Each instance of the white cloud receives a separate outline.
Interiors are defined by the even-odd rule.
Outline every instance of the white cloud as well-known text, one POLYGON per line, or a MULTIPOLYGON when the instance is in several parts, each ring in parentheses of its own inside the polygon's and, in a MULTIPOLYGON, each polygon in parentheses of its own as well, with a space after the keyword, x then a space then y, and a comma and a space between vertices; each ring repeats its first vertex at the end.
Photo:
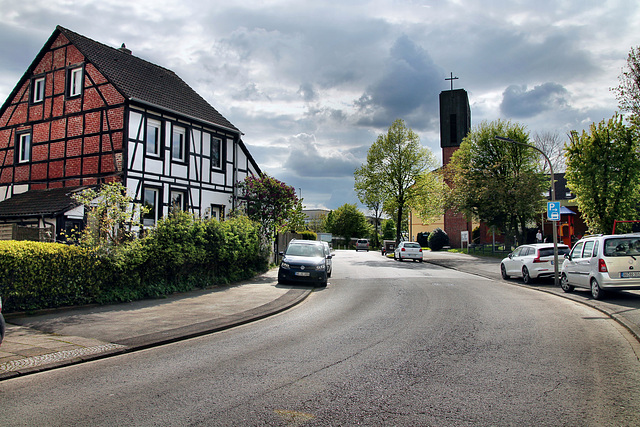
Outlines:
POLYGON ((543 0, 535 2, 497 0, 492 2, 409 0, 330 1, 322 2, 282 0, 211 3, 193 0, 79 1, 70 6, 67 0, 0 0, 3 18, 0 27, 0 97, 4 101, 57 24, 117 48, 124 41, 133 54, 173 70, 246 134, 243 138, 264 171, 302 190, 307 204, 332 208, 357 201, 353 189, 352 169, 364 162, 369 145, 397 118, 402 118, 421 136, 423 144, 439 155, 438 94, 450 86, 444 79, 452 72, 459 77, 454 87, 467 89, 472 107, 472 124, 503 118, 520 121, 531 131, 556 131, 562 134, 573 128, 581 129, 612 115, 617 105, 608 88, 615 86, 630 47, 640 41, 639 6, 635 0, 612 0, 597 2, 543 0))

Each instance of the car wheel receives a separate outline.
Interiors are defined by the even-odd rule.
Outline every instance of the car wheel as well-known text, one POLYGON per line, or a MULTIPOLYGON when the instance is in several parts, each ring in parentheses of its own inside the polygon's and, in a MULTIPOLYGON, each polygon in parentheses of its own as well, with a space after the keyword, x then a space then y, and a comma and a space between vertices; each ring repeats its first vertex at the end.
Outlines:
POLYGON ((503 279, 503 280, 507 280, 511 277, 507 274, 506 268, 504 264, 501 264, 501 275, 503 279))
POLYGON ((527 284, 531 284, 533 281, 528 270, 526 266, 524 266, 522 270, 523 280, 524 283, 527 284))
POLYGON ((593 299, 598 300, 602 299, 604 296, 605 292, 600 287, 596 279, 592 277, 591 282, 591 292, 593 299))
POLYGON ((571 285, 569 283, 566 274, 562 274, 561 277, 561 287, 564 292, 567 293, 573 292, 575 288, 571 285))

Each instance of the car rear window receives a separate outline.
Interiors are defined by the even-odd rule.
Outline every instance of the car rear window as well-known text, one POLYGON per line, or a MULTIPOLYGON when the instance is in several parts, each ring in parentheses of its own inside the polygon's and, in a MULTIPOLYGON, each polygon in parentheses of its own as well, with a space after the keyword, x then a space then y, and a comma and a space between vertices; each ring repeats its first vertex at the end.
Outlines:
POLYGON ((406 248, 421 248, 421 246, 417 243, 407 243, 403 246, 406 248))
MULTIPOLYGON (((552 248, 543 248, 539 250, 539 255, 540 257, 544 257, 553 256, 554 254, 554 249, 552 248)), ((566 254, 568 254, 570 249, 567 247, 558 247, 558 254, 559 256, 563 256, 566 254)))
POLYGON ((636 237, 614 238, 607 238, 604 244, 604 255, 612 257, 619 256, 627 256, 631 255, 636 256, 640 256, 640 236, 636 237))

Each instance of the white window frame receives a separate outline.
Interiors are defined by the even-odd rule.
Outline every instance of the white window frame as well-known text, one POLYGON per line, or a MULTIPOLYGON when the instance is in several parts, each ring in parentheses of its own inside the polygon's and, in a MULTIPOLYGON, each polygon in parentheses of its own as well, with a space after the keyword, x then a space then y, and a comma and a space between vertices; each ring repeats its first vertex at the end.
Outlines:
POLYGON ((146 119, 145 136, 145 152, 149 155, 155 156, 159 157, 161 155, 162 145, 161 143, 162 139, 162 125, 161 121, 149 118, 146 119), (155 129, 155 141, 150 141, 150 129, 155 129))
POLYGON ((31 159, 31 144, 32 142, 31 137, 31 133, 22 133, 18 135, 18 162, 21 163, 29 162, 31 159))
POLYGON ((45 77, 40 77, 33 80, 32 91, 32 103, 38 103, 44 101, 45 87, 45 77))
POLYGON ((222 168, 222 145, 223 139, 211 136, 210 148, 211 164, 212 169, 218 170, 222 168), (216 163, 214 155, 217 151, 218 155, 217 163, 216 163), (216 140, 217 142, 217 150, 213 149, 216 147, 216 140))
POLYGON ((151 204, 152 209, 147 213, 143 217, 143 226, 155 226, 160 216, 161 202, 161 194, 159 188, 149 187, 143 187, 142 204, 146 207, 151 204), (149 200, 147 196, 147 192, 153 195, 153 204, 149 203, 148 204, 149 200))
POLYGON ((78 96, 82 94, 83 84, 83 67, 78 67, 70 69, 69 74, 69 97, 78 96))
POLYGON ((176 198, 180 197, 180 210, 185 211, 186 211, 187 205, 187 193, 185 190, 171 189, 170 192, 170 207, 173 208, 176 198))
POLYGON ((224 211, 222 206, 214 204, 213 203, 210 207, 210 217, 211 219, 215 219, 219 221, 223 221, 223 215, 224 211))
POLYGON ((182 162, 186 162, 186 129, 182 127, 177 126, 173 125, 172 128, 171 151, 171 155, 172 159, 182 162), (179 146, 176 150, 176 140, 177 138, 179 146))

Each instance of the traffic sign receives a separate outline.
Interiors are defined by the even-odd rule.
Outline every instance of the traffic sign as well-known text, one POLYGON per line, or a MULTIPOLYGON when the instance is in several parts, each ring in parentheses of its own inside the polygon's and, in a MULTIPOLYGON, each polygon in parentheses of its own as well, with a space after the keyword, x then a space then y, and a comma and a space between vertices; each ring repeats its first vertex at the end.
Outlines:
POLYGON ((547 216, 548 220, 555 221, 559 221, 560 219, 560 202, 548 202, 547 205, 547 216))

